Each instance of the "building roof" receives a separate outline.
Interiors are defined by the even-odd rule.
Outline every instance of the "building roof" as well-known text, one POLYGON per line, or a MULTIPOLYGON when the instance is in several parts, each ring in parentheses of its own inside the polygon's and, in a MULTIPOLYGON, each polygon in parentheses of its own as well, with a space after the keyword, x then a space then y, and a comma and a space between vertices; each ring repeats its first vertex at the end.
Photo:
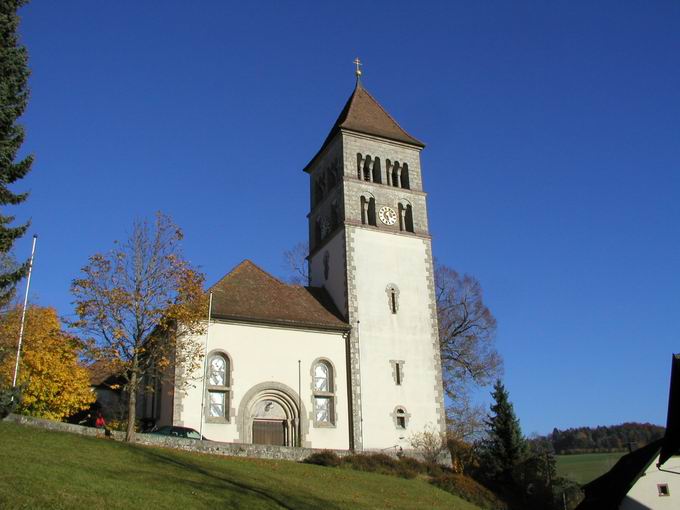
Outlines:
POLYGON ((288 285, 269 274, 249 260, 245 260, 209 289, 213 294, 211 317, 304 328, 344 331, 351 329, 349 324, 343 320, 324 288, 288 285))
POLYGON ((111 362, 106 360, 98 360, 87 366, 90 376, 90 385, 96 387, 108 387, 112 385, 119 385, 124 384, 125 380, 121 373, 122 369, 111 362))
POLYGON ((617 510, 623 499, 639 478, 658 455, 664 439, 659 439, 620 458, 618 462, 608 472, 584 486, 585 498, 576 510, 617 510))
POLYGON ((355 88, 318 152, 314 157, 312 161, 318 156, 338 132, 342 129, 376 136, 424 148, 425 144, 407 133, 396 121, 361 84, 358 80, 355 88))

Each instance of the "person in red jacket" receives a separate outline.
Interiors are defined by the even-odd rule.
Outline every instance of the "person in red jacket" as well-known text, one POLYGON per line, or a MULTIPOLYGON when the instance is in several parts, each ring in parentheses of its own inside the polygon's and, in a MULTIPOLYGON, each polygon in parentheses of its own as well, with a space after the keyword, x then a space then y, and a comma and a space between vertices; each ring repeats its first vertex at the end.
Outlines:
POLYGON ((98 412, 97 417, 95 423, 95 427, 99 429, 105 428, 106 424, 105 420, 101 412, 98 412))

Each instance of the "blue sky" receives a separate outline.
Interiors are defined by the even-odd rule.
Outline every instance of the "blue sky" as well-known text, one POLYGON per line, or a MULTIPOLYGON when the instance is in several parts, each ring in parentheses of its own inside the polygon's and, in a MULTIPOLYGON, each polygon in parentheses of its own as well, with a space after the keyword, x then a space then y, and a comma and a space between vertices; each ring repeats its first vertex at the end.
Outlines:
MULTIPOLYGON (((498 324, 497 345, 505 360, 505 380, 525 432, 549 432, 552 428, 637 421, 665 424, 671 352, 680 350, 680 4, 676 2, 320 2, 35 2, 22 9, 21 35, 30 52, 32 97, 24 122, 28 132, 24 149, 37 155, 33 171, 18 188, 32 191, 28 202, 14 209, 19 219, 31 218, 39 240, 31 298, 71 315, 69 285, 89 256, 125 236, 133 220, 162 209, 186 231, 185 254, 214 281, 246 257, 276 274, 283 274, 282 252, 307 236, 308 184, 302 168, 316 152, 354 86, 353 58, 364 60, 364 84, 407 131, 427 143, 422 160, 435 254, 442 262, 479 278, 498 324)), ((20 258, 30 252, 30 235, 16 245, 20 258)))

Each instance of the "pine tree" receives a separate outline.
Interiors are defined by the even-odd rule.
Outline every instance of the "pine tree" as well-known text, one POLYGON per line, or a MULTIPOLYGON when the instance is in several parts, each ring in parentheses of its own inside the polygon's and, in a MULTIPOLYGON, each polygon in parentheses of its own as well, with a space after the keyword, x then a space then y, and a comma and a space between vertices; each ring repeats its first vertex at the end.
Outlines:
POLYGON ((500 380, 496 381, 492 395, 495 402, 491 407, 491 414, 486 421, 487 431, 487 438, 482 442, 480 452, 480 466, 482 470, 482 476, 492 483, 511 489, 515 484, 514 474, 525 457, 527 449, 526 442, 522 434, 519 422, 515 415, 512 403, 509 400, 509 394, 500 380))
MULTIPOLYGON (((24 140, 25 134, 23 127, 16 122, 23 113, 28 103, 28 79, 29 75, 27 50, 18 41, 17 30, 19 22, 17 12, 26 0, 0 0, 0 206, 15 205, 25 201, 27 193, 15 193, 7 187, 23 177, 30 171, 33 159, 30 155, 16 162, 17 154, 24 140)), ((28 267, 27 262, 17 267, 12 261, 10 251, 15 241, 25 233, 29 225, 11 226, 15 216, 0 214, 0 304, 5 304, 11 297, 16 285, 26 274, 28 267)))

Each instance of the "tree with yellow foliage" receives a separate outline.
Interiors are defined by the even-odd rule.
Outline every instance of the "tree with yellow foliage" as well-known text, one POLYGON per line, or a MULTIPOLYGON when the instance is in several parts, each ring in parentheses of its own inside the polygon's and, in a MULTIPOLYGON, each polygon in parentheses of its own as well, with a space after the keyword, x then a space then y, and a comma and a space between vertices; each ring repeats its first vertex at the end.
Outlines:
POLYGON ((203 289, 204 275, 192 266, 182 256, 180 246, 183 234, 168 216, 158 213, 152 225, 145 221, 135 223, 130 236, 126 241, 116 243, 114 249, 107 253, 93 255, 82 269, 81 277, 74 280, 71 289, 74 296, 78 320, 73 324, 91 338, 93 356, 119 368, 128 402, 126 441, 134 439, 137 395, 141 390, 153 390, 149 381, 164 377, 167 382, 175 385, 175 379, 170 376, 175 368, 182 373, 192 373, 200 366, 203 355, 201 344, 189 340, 204 331, 208 303, 203 289))
MULTIPOLYGON (((87 408, 97 399, 90 387, 89 372, 77 361, 83 346, 78 339, 62 331, 60 322, 55 308, 32 305, 27 309, 24 336, 17 385, 22 389, 18 412, 48 419, 60 420, 87 408)), ((0 361, 0 386, 7 388, 12 386, 16 347, 18 340, 21 316, 21 306, 16 306, 0 318, 0 348, 5 354, 0 361)))

